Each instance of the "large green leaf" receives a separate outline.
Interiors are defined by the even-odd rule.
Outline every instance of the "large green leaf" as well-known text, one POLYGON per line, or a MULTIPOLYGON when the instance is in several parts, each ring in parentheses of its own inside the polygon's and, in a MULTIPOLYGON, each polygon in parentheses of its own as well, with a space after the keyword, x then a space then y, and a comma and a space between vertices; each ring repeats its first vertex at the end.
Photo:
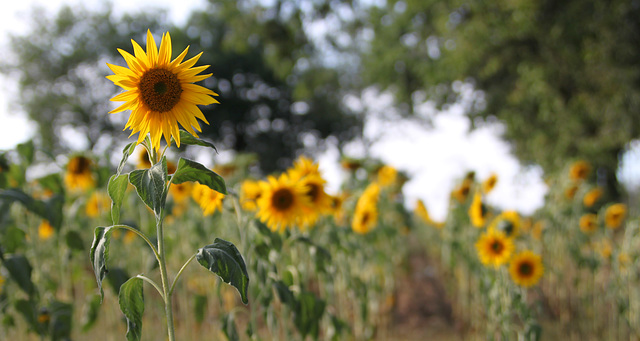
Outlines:
POLYGON ((144 312, 143 280, 137 277, 131 278, 120 287, 119 296, 119 305, 126 318, 127 326, 127 330, 126 337, 128 341, 137 341, 141 340, 142 328, 142 316, 144 312))
POLYGON ((181 145, 197 145, 212 148, 217 152, 217 150, 215 146, 211 143, 207 141, 203 140, 192 135, 186 131, 182 130, 180 130, 180 135, 181 145))
POLYGON ((81 235, 79 232, 73 230, 66 232, 65 239, 66 243, 68 247, 72 250, 76 250, 81 251, 85 250, 85 245, 81 235))
POLYGON ((21 255, 14 255, 7 257, 4 261, 4 266, 8 271, 14 281, 18 284, 20 288, 28 294, 31 295, 35 292, 35 288, 31 280, 32 268, 29 262, 25 256, 21 255))
POLYGON ((56 301, 52 301, 49 306, 50 317, 49 330, 52 341, 58 341, 69 340, 71 339, 72 321, 73 306, 72 304, 56 301))
POLYGON ((63 214, 64 198, 61 194, 57 194, 50 198, 45 201, 45 214, 44 218, 48 220, 52 226, 56 231, 59 231, 62 225, 63 219, 63 214))
POLYGON ((212 272, 216 274, 225 282, 233 286, 239 291, 243 303, 248 304, 247 294, 249 278, 245 263, 240 253, 234 244, 216 237, 213 244, 204 247, 198 250, 196 258, 200 264, 212 272))
POLYGON ((225 182, 222 177, 199 163, 188 159, 180 158, 177 169, 171 180, 171 183, 178 184, 190 181, 193 182, 198 182, 222 194, 227 194, 225 182))
POLYGON ((161 161, 154 165, 150 168, 145 170, 134 170, 129 175, 129 182, 136 187, 136 190, 139 196, 146 205, 153 210, 157 217, 160 217, 161 211, 164 207, 166 199, 166 186, 167 166, 166 159, 164 156, 161 161))
POLYGON ((108 194, 112 201, 111 208, 111 215, 113 224, 115 225, 119 223, 120 214, 120 210, 128 184, 128 174, 121 175, 114 175, 110 177, 107 188, 108 190, 108 194))
POLYGON ((107 273, 108 273, 107 264, 112 227, 97 227, 94 232, 94 240, 93 240, 90 252, 90 259, 92 263, 98 286, 102 299, 104 298, 104 294, 102 286, 102 283, 107 273))
POLYGON ((35 199, 18 189, 7 189, 0 192, 0 200, 12 202, 18 202, 22 204, 26 209, 46 219, 46 206, 44 202, 35 199))
POLYGON ((41 333, 37 319, 37 308, 34 301, 22 299, 20 299, 14 302, 14 308, 23 316, 25 320, 32 330, 36 331, 39 333, 41 333))

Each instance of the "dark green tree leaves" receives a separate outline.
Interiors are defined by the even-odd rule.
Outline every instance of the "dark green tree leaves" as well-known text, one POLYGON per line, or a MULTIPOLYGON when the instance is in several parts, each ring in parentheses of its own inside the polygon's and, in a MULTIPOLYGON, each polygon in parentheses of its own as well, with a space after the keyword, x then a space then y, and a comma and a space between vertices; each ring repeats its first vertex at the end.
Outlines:
POLYGON ((119 296, 119 302, 120 308, 126 318, 127 324, 127 332, 126 337, 128 341, 140 341, 142 333, 142 316, 144 312, 143 280, 134 276, 126 282, 120 287, 119 296))
POLYGON ((196 258, 201 265, 217 275, 225 282, 233 286, 237 289, 241 296, 243 303, 248 304, 247 294, 249 278, 244 260, 235 245, 222 239, 216 238, 213 244, 204 247, 198 250, 196 258))

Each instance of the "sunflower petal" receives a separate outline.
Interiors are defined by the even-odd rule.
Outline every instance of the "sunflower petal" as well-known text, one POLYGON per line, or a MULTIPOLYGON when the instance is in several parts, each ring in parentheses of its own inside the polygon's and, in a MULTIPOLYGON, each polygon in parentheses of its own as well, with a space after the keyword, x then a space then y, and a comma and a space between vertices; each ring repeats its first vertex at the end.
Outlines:
POLYGON ((147 56, 149 60, 149 66, 151 67, 155 67, 158 63, 158 50, 154 39, 152 34, 151 33, 149 29, 147 32, 147 56))

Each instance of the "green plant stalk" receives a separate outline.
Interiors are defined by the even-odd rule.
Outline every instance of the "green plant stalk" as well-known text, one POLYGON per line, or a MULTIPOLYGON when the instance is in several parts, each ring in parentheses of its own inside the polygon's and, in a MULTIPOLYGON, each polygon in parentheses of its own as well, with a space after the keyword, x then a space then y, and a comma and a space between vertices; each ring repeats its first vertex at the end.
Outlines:
POLYGON ((164 209, 162 209, 160 216, 157 220, 156 228, 157 228, 158 247, 159 259, 159 266, 161 278, 164 299, 168 333, 169 341, 175 341, 175 333, 171 300, 172 294, 169 286, 168 275, 166 267, 166 259, 164 243, 163 225, 164 209))

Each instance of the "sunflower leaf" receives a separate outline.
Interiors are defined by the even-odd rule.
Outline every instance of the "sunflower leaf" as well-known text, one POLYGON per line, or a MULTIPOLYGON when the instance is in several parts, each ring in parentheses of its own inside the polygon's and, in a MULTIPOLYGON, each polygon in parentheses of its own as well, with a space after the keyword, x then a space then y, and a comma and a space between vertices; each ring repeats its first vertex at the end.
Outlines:
POLYGON ((135 149, 136 145, 137 147, 137 142, 131 142, 124 147, 123 151, 123 155, 118 167, 117 170, 116 176, 119 176, 123 169, 129 156, 132 154, 135 149))
POLYGON ((180 158, 177 169, 171 180, 172 184, 178 184, 190 181, 199 183, 205 185, 218 192, 226 195, 227 193, 225 182, 223 178, 219 175, 197 162, 182 158, 180 158))
POLYGON ((35 292, 35 288, 32 281, 31 277, 32 273, 32 268, 28 260, 25 256, 21 255, 14 255, 6 258, 3 262, 4 266, 8 271, 12 278, 19 286, 23 290, 30 296, 35 292))
POLYGON ((218 152, 216 147, 211 143, 207 141, 203 140, 192 135, 188 132, 184 130, 180 130, 180 140, 181 144, 188 145, 195 145, 207 147, 214 149, 217 153, 218 152))
POLYGON ((154 165, 150 168, 145 170, 135 170, 130 173, 128 177, 130 183, 136 187, 136 190, 139 196, 146 205, 153 210, 153 211, 158 219, 161 214, 161 210, 164 209, 166 198, 166 190, 167 164, 166 159, 164 156, 161 161, 154 165))
POLYGON ((198 250, 196 258, 201 265, 217 275, 225 282, 235 287, 240 294, 244 304, 248 303, 247 295, 249 278, 245 263, 240 253, 234 244, 216 237, 213 244, 208 245, 198 250))
POLYGON ((101 296, 101 301, 104 297, 104 293, 102 287, 102 282, 108 272, 107 265, 109 250, 110 239, 112 227, 97 227, 94 232, 94 239, 90 251, 90 257, 101 296))
POLYGON ((127 326, 127 330, 126 337, 128 341, 137 341, 141 340, 142 328, 142 316, 144 312, 143 280, 137 277, 132 277, 120 287, 119 294, 119 302, 120 308, 126 318, 127 326))
POLYGON ((108 184, 108 194, 112 201, 111 208, 111 214, 112 220, 114 225, 119 223, 120 214, 120 210, 124 196, 128 183, 128 174, 121 175, 114 175, 110 177, 108 184))

